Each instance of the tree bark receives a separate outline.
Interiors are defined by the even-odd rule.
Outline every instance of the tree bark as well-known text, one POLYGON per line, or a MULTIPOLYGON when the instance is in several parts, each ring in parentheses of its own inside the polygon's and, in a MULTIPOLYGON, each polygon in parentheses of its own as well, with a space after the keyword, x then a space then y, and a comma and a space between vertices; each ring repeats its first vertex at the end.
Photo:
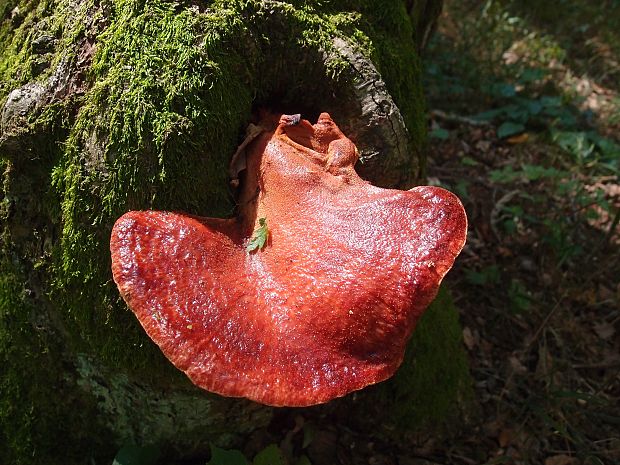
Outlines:
MULTIPOLYGON (((227 166, 255 110, 262 108, 305 115, 309 120, 326 110, 361 151, 360 174, 378 185, 407 188, 423 176, 425 123, 418 50, 436 21, 440 0, 249 1, 87 0, 6 0, 0 4, 0 165, 3 171, 0 282, 0 460, 4 463, 107 463, 122 444, 157 444, 175 459, 205 453, 210 443, 231 446, 270 421, 272 409, 243 400, 228 399, 198 390, 162 356, 121 300, 110 275, 109 233, 116 218, 129 209, 179 210, 205 216, 227 216, 234 207, 227 181, 227 166)), ((401 424, 412 428, 443 418, 467 389, 467 375, 454 308, 445 300, 433 307, 411 345, 425 356, 402 368, 397 380, 364 395, 386 407, 398 397, 401 424), (449 387, 431 390, 437 376, 449 378, 449 387), (415 385, 422 372, 427 381, 415 385)), ((348 401, 363 410, 360 398, 348 401)))

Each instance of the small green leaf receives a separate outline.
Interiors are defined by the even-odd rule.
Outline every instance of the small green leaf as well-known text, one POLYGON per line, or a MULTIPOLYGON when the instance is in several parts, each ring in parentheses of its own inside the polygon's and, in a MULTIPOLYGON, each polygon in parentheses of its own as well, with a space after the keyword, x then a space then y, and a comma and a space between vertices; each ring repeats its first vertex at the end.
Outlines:
POLYGON ((429 137, 441 140, 447 140, 449 137, 449 131, 445 129, 441 128, 437 128, 433 130, 432 130, 429 137))
POLYGON ((525 312, 530 308, 532 299, 528 290, 520 281, 516 279, 512 279, 509 286, 508 291, 508 295, 512 311, 517 314, 525 312))
POLYGON ((312 465, 312 464, 309 459, 306 455, 302 455, 299 459, 295 464, 296 465, 312 465))
POLYGON ((509 183, 515 181, 521 177, 521 172, 515 170, 509 165, 500 170, 492 170, 489 174, 489 178, 491 182, 498 183, 509 183))
POLYGON ((236 450, 227 450, 221 449, 215 446, 211 445, 211 459, 206 465, 250 465, 248 461, 240 451, 236 450))
POLYGON ((491 88, 491 94, 502 97, 514 97, 516 94, 516 89, 514 85, 505 83, 496 83, 491 88))
POLYGON ((275 444, 271 444, 261 451, 256 455, 253 461, 253 465, 286 465, 287 462, 282 452, 279 447, 275 444))
POLYGON ((525 109, 529 115, 537 115, 543 110, 543 106, 538 99, 534 99, 520 98, 518 100, 519 105, 525 109))
POLYGON ((267 225, 266 218, 259 218, 259 227, 255 230, 252 238, 246 247, 246 251, 249 252, 264 248, 267 242, 269 235, 269 231, 267 225))
POLYGON ((478 161, 472 158, 467 156, 463 156, 460 161, 461 161, 462 164, 466 166, 476 166, 480 164, 478 161))
POLYGON ((473 119, 480 121, 490 121, 500 116, 507 116, 513 112, 517 109, 517 105, 509 105, 503 106, 496 109, 485 111, 472 116, 473 119))
POLYGON ((525 130, 525 126, 523 124, 517 123, 510 121, 506 121, 500 125, 497 131, 497 138, 505 138, 517 134, 521 133, 525 130))
POLYGON ((302 448, 306 448, 311 444, 314 439, 315 434, 315 430, 311 423, 305 423, 303 429, 303 435, 302 448))
POLYGON ((573 131, 552 131, 552 139, 563 149, 575 157, 577 161, 583 162, 587 158, 591 156, 595 150, 596 146, 590 139, 585 132, 573 131))
POLYGON ((554 178, 560 177, 565 174, 565 173, 552 167, 545 167, 538 165, 534 165, 524 164, 522 168, 522 172, 526 179, 533 181, 545 178, 554 178))
POLYGON ((132 445, 128 445, 122 447, 118 452, 115 457, 112 465, 155 465, 159 459, 160 453, 159 449, 155 446, 144 446, 144 447, 132 445))
POLYGON ((540 103, 546 108, 556 108, 561 106, 562 105, 562 101, 561 97, 553 96, 544 96, 540 98, 540 103))
POLYGON ((604 156, 611 158, 620 159, 620 145, 608 138, 601 136, 595 132, 592 131, 587 134, 589 140, 595 143, 601 151, 604 156))
POLYGON ((519 77, 518 81, 523 84, 535 82, 540 80, 547 75, 547 71, 539 68, 528 68, 523 71, 519 77))

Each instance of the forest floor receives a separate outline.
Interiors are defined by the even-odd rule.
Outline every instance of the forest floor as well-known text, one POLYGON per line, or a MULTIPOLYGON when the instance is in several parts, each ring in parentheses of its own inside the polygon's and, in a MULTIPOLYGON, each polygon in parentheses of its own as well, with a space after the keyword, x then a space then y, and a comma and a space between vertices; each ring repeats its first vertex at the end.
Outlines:
MULTIPOLYGON (((455 191, 464 202, 471 223, 466 247, 446 279, 460 313, 475 386, 475 413, 462 433, 448 440, 391 443, 334 426, 315 439, 312 463, 391 465, 495 465, 595 465, 620 464, 620 61, 620 1, 591 2, 568 0, 550 2, 516 1, 447 0, 436 36, 426 52, 425 75, 431 134, 427 173, 429 182, 455 191)), ((302 429, 303 415, 290 430, 302 429)))
POLYGON ((620 144, 620 1, 597 4, 573 1, 538 2, 448 1, 436 37, 427 53, 426 75, 431 121, 431 152, 428 169, 429 180, 457 192, 464 202, 470 221, 468 244, 448 278, 461 318, 475 382, 475 398, 480 411, 469 433, 453 440, 439 455, 437 463, 579 465, 620 464, 620 144))
MULTIPOLYGON (((281 456, 294 439, 310 452, 295 465, 352 464, 387 465, 490 465, 495 464, 592 465, 620 463, 620 66, 620 1, 582 2, 577 0, 537 1, 447 0, 438 30, 426 53, 425 74, 431 134, 427 171, 429 183, 445 187, 457 193, 465 204, 471 226, 466 247, 446 279, 461 315, 464 343, 469 355, 475 391, 474 412, 463 430, 446 441, 390 442, 332 424, 308 439, 302 414, 284 411, 275 422, 282 427, 273 437, 280 445, 262 451, 253 463, 291 463, 281 456)), ((222 456, 211 463, 236 463, 234 456, 222 456)), ((244 451, 259 450, 249 443, 244 451)))

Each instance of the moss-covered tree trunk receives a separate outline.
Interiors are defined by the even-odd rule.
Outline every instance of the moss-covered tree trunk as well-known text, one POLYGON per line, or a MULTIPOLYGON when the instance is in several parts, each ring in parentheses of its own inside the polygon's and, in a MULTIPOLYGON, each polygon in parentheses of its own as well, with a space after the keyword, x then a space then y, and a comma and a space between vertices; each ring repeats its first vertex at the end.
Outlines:
MULTIPOLYGON (((425 132, 418 49, 436 19, 440 0, 337 0, 284 2, 267 0, 0 0, 0 166, 3 174, 0 215, 2 233, 0 271, 0 463, 107 463, 121 445, 156 443, 171 456, 185 457, 204 452, 210 443, 229 446, 269 421, 274 409, 199 391, 166 361, 119 298, 110 271, 109 235, 115 219, 130 208, 180 210, 206 216, 227 216, 234 206, 228 189, 227 166, 255 109, 263 108, 313 117, 326 110, 361 150, 360 173, 377 184, 404 187, 414 184, 422 172, 425 132)), ((349 401, 366 414, 376 406, 393 423, 414 427, 444 417, 464 391, 467 377, 454 310, 446 299, 428 312, 414 338, 408 360, 396 379, 349 401)))

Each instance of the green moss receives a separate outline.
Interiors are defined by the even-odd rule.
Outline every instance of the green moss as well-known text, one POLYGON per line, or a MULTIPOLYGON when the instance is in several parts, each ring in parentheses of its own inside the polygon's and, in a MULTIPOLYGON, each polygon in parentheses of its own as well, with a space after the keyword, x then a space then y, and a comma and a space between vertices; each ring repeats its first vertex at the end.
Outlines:
POLYGON ((22 2, 19 16, 25 17, 21 25, 16 27, 18 19, 10 20, 11 12, 20 2, 16 1, 7 1, 0 8, 2 22, 0 22, 0 50, 5 50, 0 56, 0 101, 3 101, 7 94, 14 88, 18 87, 28 81, 31 77, 30 68, 27 63, 31 54, 29 45, 31 41, 29 27, 34 16, 33 2, 22 2))
POLYGON ((368 398, 364 398, 364 405, 372 411, 368 414, 382 419, 381 423, 390 428, 396 427, 397 434, 407 430, 424 431, 429 434, 445 433, 463 425, 464 419, 470 409, 473 398, 472 381, 463 347, 461 327, 458 320, 458 313, 447 290, 442 287, 437 297, 422 316, 407 348, 403 364, 392 379, 369 390, 368 398))
POLYGON ((105 458, 111 452, 101 448, 111 438, 91 436, 88 432, 93 430, 98 418, 95 408, 95 400, 76 390, 71 380, 67 378, 61 348, 46 330, 42 316, 29 301, 24 276, 15 270, 13 265, 7 262, 6 257, 0 265, 0 365, 2 369, 0 380, 0 458, 3 463, 19 465, 58 464, 83 463, 89 457, 105 458), (56 398, 63 401, 49 401, 56 398))
MULTIPOLYGON (((61 59, 71 58, 65 53, 58 53, 57 50, 66 52, 68 48, 75 45, 78 39, 82 36, 88 10, 92 7, 92 1, 56 0, 43 0, 38 2, 30 0, 8 1, 4 6, 4 15, 0 15, 4 19, 0 24, 0 58, 0 101, 1 103, 11 90, 31 81, 44 82, 55 70, 61 59), (44 35, 51 39, 48 44, 39 49, 33 44, 44 35), (16 8, 16 16, 11 19, 11 11, 16 8)), ((3 8, 0 4, 0 13, 3 8)))
POLYGON ((66 151, 53 173, 53 183, 59 195, 62 209, 62 237, 56 255, 54 295, 66 306, 67 318, 80 350, 99 354, 107 363, 129 367, 153 374, 152 365, 168 366, 159 353, 144 335, 132 315, 126 311, 110 278, 109 234, 114 220, 129 209, 160 208, 188 211, 195 214, 225 215, 233 211, 226 187, 226 159, 233 153, 241 123, 249 118, 251 99, 248 86, 241 80, 239 56, 228 52, 235 36, 243 33, 240 18, 226 11, 197 15, 187 10, 179 12, 171 2, 151 2, 141 7, 139 2, 121 1, 115 3, 110 26, 99 39, 101 46, 91 69, 91 79, 95 84, 88 94, 69 137, 66 151))
MULTIPOLYGON (((13 463, 17 457, 27 457, 33 448, 33 440, 30 430, 36 419, 30 411, 32 407, 30 399, 32 392, 23 392, 21 384, 21 370, 16 372, 15 365, 23 363, 26 370, 32 366, 33 354, 28 351, 24 353, 22 346, 16 339, 27 337, 28 324, 25 320, 30 310, 24 307, 19 295, 21 291, 19 281, 13 276, 8 274, 6 269, 3 269, 0 278, 0 361, 3 367, 3 375, 0 379, 0 457, 13 463)), ((38 341, 34 344, 26 344, 27 348, 38 345, 38 341)), ((34 353, 34 359, 39 354, 34 353)))
POLYGON ((395 376, 390 389, 396 404, 393 413, 397 424, 420 427, 440 421, 446 425, 455 420, 456 425, 463 422, 459 417, 473 398, 472 381, 469 371, 469 364, 465 354, 462 337, 462 332, 458 317, 458 313, 447 290, 443 288, 421 319, 407 350, 402 369, 395 376))

